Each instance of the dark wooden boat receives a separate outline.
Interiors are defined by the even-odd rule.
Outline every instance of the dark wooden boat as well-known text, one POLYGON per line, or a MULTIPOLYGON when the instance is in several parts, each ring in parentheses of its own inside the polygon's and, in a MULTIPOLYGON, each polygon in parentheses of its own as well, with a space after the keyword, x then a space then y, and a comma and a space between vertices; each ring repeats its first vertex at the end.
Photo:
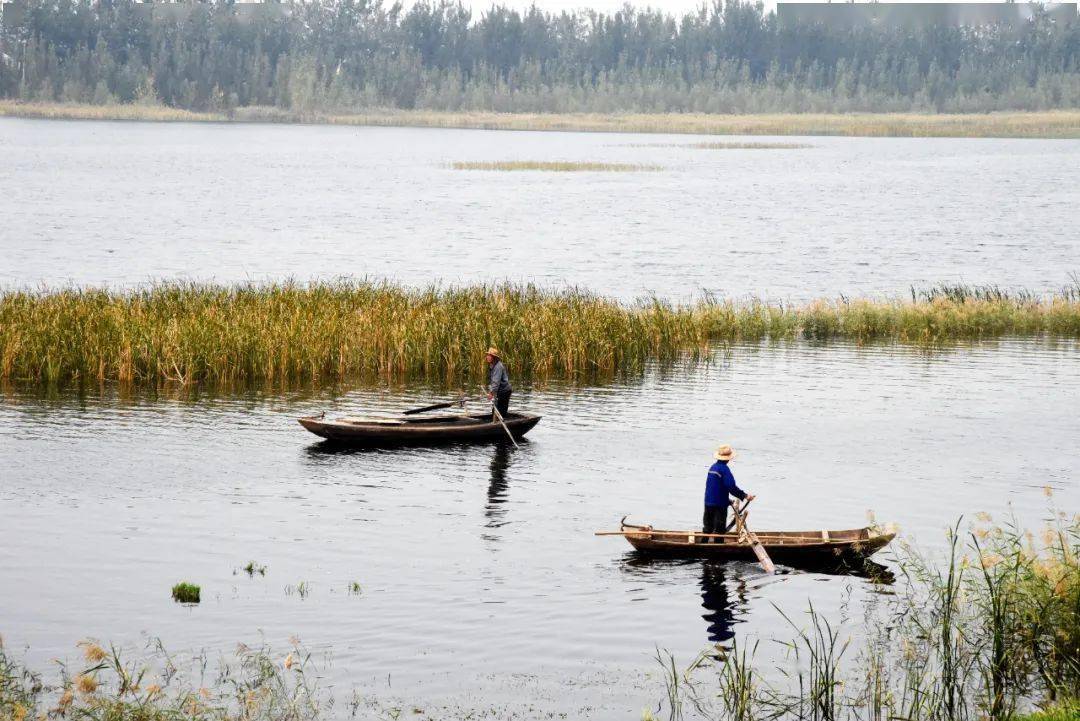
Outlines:
MULTIPOLYGON (((327 420, 320 416, 298 418, 299 423, 310 432, 335 443, 369 447, 405 445, 431 445, 443 443, 509 441, 502 424, 492 421, 490 412, 483 414, 376 419, 370 418, 346 418, 327 420)), ((541 420, 540 415, 511 412, 505 418, 506 428, 519 440, 541 420)))
MULTIPOLYGON (((880 550, 893 540, 895 533, 872 527, 848 530, 782 531, 757 531, 756 535, 772 560, 790 566, 830 566, 840 563, 857 563, 880 550)), ((647 556, 756 561, 755 555, 747 539, 736 533, 716 534, 704 534, 697 530, 674 531, 654 529, 650 526, 640 526, 626 523, 624 517, 620 531, 597 532, 597 535, 622 535, 641 554, 647 556)))

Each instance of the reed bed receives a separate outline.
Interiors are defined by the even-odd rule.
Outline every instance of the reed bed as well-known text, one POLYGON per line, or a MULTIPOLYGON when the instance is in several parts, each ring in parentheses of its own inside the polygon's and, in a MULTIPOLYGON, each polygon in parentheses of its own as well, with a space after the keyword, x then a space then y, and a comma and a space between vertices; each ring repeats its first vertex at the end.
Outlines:
POLYGON ((625 172, 658 171, 664 169, 657 165, 611 162, 573 161, 495 161, 485 162, 453 162, 450 167, 456 170, 502 171, 531 171, 554 172, 625 172))
POLYGON ((626 304, 577 289, 547 290, 530 285, 490 285, 412 289, 385 283, 344 281, 332 283, 223 286, 188 283, 163 283, 128 292, 80 288, 0 292, 0 380, 53 384, 110 381, 141 384, 334 382, 349 378, 455 382, 482 374, 481 351, 491 345, 501 347, 517 375, 573 379, 587 374, 637 372, 648 362, 707 357, 712 343, 719 341, 808 338, 928 344, 1011 335, 1080 336, 1080 287, 1044 297, 989 288, 944 287, 894 300, 822 300, 803 305, 709 299, 679 306, 654 298, 626 304))
POLYGON ((120 103, 101 105, 70 103, 49 103, 0 100, 0 116, 56 120, 136 121, 155 122, 221 122, 228 119, 224 114, 209 112, 196 112, 163 105, 125 104, 120 103))
POLYGON ((96 105, 72 103, 44 103, 1 100, 0 116, 63 119, 227 122, 310 123, 367 126, 397 126, 542 131, 620 132, 727 135, 756 135, 942 137, 1080 138, 1080 110, 951 114, 920 113, 780 114, 632 113, 503 113, 480 111, 456 112, 376 108, 337 113, 300 111, 266 106, 240 107, 229 113, 207 112, 196 113, 160 105, 96 105))

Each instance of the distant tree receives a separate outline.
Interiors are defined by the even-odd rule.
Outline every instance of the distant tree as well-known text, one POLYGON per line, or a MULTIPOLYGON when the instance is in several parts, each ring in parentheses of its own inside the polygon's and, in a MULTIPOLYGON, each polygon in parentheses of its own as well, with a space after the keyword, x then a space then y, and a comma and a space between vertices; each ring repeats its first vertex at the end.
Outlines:
POLYGON ((196 110, 264 104, 315 111, 384 106, 407 108, 555 111, 631 110, 708 112, 937 109, 942 111, 1080 107, 1080 23, 1058 24, 1044 11, 1019 27, 831 28, 819 24, 783 25, 759 3, 719 0, 680 16, 625 6, 614 13, 578 12, 546 13, 533 6, 522 12, 497 4, 475 16, 458 0, 420 0, 408 9, 374 0, 315 0, 241 8, 228 0, 211 3, 149 4, 125 0, 26 0, 25 11, 0 28, 0 97, 87 102, 153 102, 196 110))

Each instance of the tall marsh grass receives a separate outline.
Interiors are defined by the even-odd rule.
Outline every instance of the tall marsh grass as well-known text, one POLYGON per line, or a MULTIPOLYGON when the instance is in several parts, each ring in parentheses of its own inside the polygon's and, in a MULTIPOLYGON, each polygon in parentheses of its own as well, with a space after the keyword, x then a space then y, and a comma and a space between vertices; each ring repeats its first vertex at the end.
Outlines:
POLYGON ((974 113, 788 113, 750 114, 670 113, 502 113, 486 111, 444 111, 374 108, 342 113, 293 110, 264 106, 240 107, 228 113, 212 112, 197 113, 160 105, 121 104, 101 105, 0 100, 0 116, 58 119, 233 122, 312 123, 365 126, 398 126, 508 130, 710 134, 719 135, 828 135, 851 136, 1080 138, 1080 110, 1069 110, 974 113))
POLYGON ((248 383, 324 382, 352 378, 463 380, 482 373, 482 350, 495 344, 517 374, 572 378, 587 374, 635 371, 650 361, 705 356, 714 341, 806 338, 895 341, 922 344, 1020 334, 1080 338, 1080 292, 1067 289, 1053 296, 1014 295, 991 289, 939 289, 905 300, 825 300, 799 305, 750 300, 743 302, 710 299, 680 306, 654 298, 625 304, 580 290, 546 290, 529 285, 497 285, 411 289, 385 283, 343 281, 334 283, 222 286, 169 282, 130 292, 87 289, 0 292, 0 379, 56 384, 106 380, 127 383, 248 383))

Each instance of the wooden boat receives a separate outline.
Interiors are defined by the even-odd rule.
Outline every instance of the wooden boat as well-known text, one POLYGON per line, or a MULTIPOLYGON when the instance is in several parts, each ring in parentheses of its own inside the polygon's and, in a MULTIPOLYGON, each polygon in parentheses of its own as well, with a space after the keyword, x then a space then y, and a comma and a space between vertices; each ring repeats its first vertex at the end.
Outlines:
MULTIPOLYGON (((756 535, 773 561, 791 566, 833 566, 839 563, 857 563, 877 552, 893 540, 896 534, 872 527, 848 530, 782 531, 757 531, 756 535)), ((756 561, 755 555, 746 538, 738 533, 704 534, 697 530, 662 530, 626 523, 624 517, 620 531, 597 532, 597 535, 622 535, 643 556, 695 558, 756 561)))
MULTIPOLYGON (((327 420, 320 416, 299 418, 298 422, 309 431, 332 442, 356 446, 373 447, 403 445, 430 445, 444 443, 509 440, 502 425, 492 421, 490 413, 479 414, 419 417, 385 418, 346 418, 327 420)), ((506 428, 519 440, 541 420, 540 415, 511 412, 505 418, 506 428)))

